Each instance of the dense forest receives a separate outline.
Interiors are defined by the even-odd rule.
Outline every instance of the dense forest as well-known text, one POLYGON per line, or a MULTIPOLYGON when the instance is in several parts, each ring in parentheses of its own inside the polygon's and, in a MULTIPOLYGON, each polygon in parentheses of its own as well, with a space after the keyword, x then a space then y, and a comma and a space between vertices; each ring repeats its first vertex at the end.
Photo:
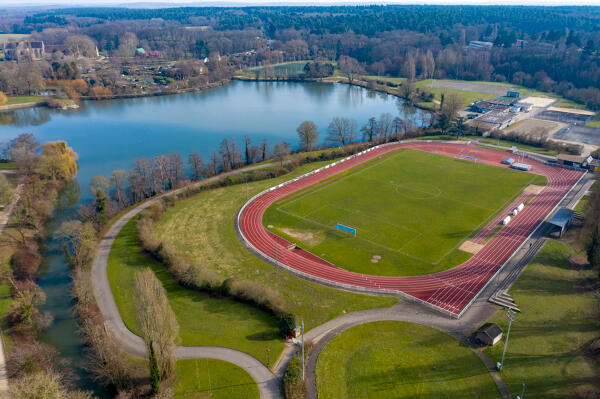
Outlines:
POLYGON ((129 55, 136 46, 158 51, 166 58, 173 60, 190 58, 203 59, 210 56, 226 56, 228 64, 237 68, 293 60, 307 59, 337 61, 342 57, 354 58, 367 73, 384 76, 407 77, 411 79, 438 78, 511 82, 546 91, 551 91, 595 109, 600 109, 600 7, 440 6, 312 6, 305 7, 186 7, 161 9, 87 8, 56 9, 20 15, 7 15, 0 24, 0 30, 9 33, 30 33, 49 44, 64 44, 71 35, 90 37, 102 53, 117 56, 129 55), (468 45, 472 41, 492 42, 492 48, 476 49, 468 45))

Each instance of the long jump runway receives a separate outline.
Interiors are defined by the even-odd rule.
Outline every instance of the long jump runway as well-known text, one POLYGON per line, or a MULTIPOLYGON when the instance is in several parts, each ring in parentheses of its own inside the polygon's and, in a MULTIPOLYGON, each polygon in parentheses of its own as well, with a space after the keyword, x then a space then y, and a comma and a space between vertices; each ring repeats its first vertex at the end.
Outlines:
POLYGON ((428 305, 455 317, 459 317, 467 308, 492 278, 578 181, 584 172, 555 167, 530 159, 523 161, 533 166, 529 172, 547 176, 547 186, 516 216, 478 252, 466 262, 449 270, 427 275, 406 277, 390 277, 361 274, 342 269, 302 249, 288 250, 291 243, 265 229, 262 223, 262 215, 272 203, 285 196, 388 152, 403 148, 409 148, 467 160, 473 162, 481 162, 499 167, 509 167, 500 163, 513 153, 482 148, 475 145, 432 142, 410 142, 381 146, 321 169, 316 172, 272 188, 250 199, 239 211, 237 217, 237 228, 243 242, 263 257, 292 273, 313 281, 359 292, 400 295, 428 305))

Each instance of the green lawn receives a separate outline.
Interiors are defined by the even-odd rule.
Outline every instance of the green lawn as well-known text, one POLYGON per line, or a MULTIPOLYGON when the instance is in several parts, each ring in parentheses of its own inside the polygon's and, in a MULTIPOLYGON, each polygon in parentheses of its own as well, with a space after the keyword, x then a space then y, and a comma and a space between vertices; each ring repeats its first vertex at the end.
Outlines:
POLYGON ((43 96, 9 96, 5 105, 11 105, 27 103, 38 102, 42 101, 46 98, 43 96))
MULTIPOLYGON (((470 103, 480 100, 487 100, 498 96, 499 95, 489 93, 466 90, 461 90, 449 88, 428 87, 434 80, 428 79, 416 82, 415 87, 420 88, 427 91, 432 92, 437 100, 441 100, 441 94, 456 94, 461 101, 462 106, 466 106, 470 103)), ((506 82, 471 81, 455 80, 451 80, 452 82, 470 84, 479 84, 489 86, 498 86, 502 87, 513 88, 519 91, 522 98, 529 96, 534 96, 556 98, 560 98, 556 94, 536 91, 532 89, 506 82)))
POLYGON ((405 78, 395 77, 391 77, 372 75, 366 75, 361 77, 362 79, 377 80, 375 81, 389 82, 394 84, 399 85, 407 79, 405 78))
POLYGON ((600 127, 600 114, 599 112, 587 125, 587 126, 592 127, 600 127))
MULTIPOLYGON (((416 82, 415 87, 425 90, 434 94, 436 100, 441 100, 441 94, 455 94, 460 101, 462 106, 465 107, 471 103, 476 101, 489 99, 495 97, 495 95, 489 93, 469 91, 444 88, 431 87, 427 85, 433 82, 429 79, 427 80, 423 80, 416 82)), ((485 83, 483 82, 476 82, 479 83, 485 83)))
POLYGON ((553 107, 572 108, 572 109, 587 110, 587 107, 583 104, 577 103, 573 101, 565 99, 563 99, 558 102, 552 105, 553 107))
POLYGON ((287 62, 257 67, 247 69, 253 74, 260 71, 262 73, 269 68, 275 73, 279 73, 285 76, 295 76, 303 73, 303 69, 307 62, 312 62, 307 60, 302 61, 297 61, 287 62))
POLYGON ((505 147, 509 149, 514 146, 521 150, 542 154, 547 155, 554 156, 558 155, 558 152, 552 150, 548 150, 542 147, 535 146, 527 144, 518 143, 513 141, 491 138, 493 137, 469 136, 464 136, 464 137, 472 140, 476 140, 480 142, 505 147))
POLYGON ((319 399, 357 399, 368 398, 373 399, 394 398, 499 398, 500 395, 486 368, 473 352, 455 339, 437 330, 411 323, 387 321, 364 324, 354 327, 342 333, 333 339, 320 354, 317 363, 317 385, 319 399))
MULTIPOLYGON (((236 212, 246 200, 244 185, 236 185, 203 192, 180 202, 166 212, 157 224, 157 229, 161 237, 172 244, 191 261, 202 262, 203 266, 214 271, 222 279, 231 277, 240 280, 259 282, 278 292, 285 301, 290 311, 303 318, 308 330, 344 313, 373 308, 390 306, 397 302, 396 298, 365 296, 332 289, 300 279, 282 271, 275 271, 273 267, 260 260, 249 252, 238 240, 233 229, 233 222, 236 212)), ((290 174, 274 179, 247 184, 250 197, 267 188, 313 169, 323 166, 326 162, 306 164, 290 174)))
MULTIPOLYGON (((572 398, 591 398, 600 396, 600 367, 590 356, 589 342, 600 336, 599 307, 594 288, 588 285, 596 279, 598 270, 590 270, 585 263, 585 258, 582 253, 561 242, 550 239, 509 292, 521 309, 512 326, 502 377, 513 394, 520 393, 522 381, 526 383, 527 389, 525 397, 545 399, 572 398)), ((504 341, 485 351, 494 362, 500 360, 504 341)), ((504 312, 498 312, 490 321, 497 322, 505 332, 508 323, 504 312)))
POLYGON ((121 315, 128 328, 135 333, 139 334, 135 318, 134 301, 132 297, 133 277, 135 271, 145 267, 151 267, 166 289, 170 304, 176 314, 180 327, 181 345, 214 345, 234 348, 250 354, 261 361, 266 362, 265 352, 267 348, 271 349, 272 356, 277 357, 285 345, 280 337, 275 318, 271 315, 257 308, 224 298, 214 298, 207 294, 183 288, 172 279, 162 264, 140 253, 134 219, 125 226, 116 239, 110 254, 108 266, 108 275, 111 288, 121 315))
POLYGON ((175 398, 188 399, 204 398, 221 399, 241 398, 250 399, 258 399, 260 395, 257 385, 249 374, 241 368, 231 363, 213 359, 188 359, 177 361, 177 383, 175 389, 175 398))
POLYGON ((450 268, 467 260, 472 255, 457 249, 461 243, 477 231, 521 193, 528 184, 544 182, 542 177, 484 164, 404 148, 380 160, 338 175, 323 185, 319 183, 312 188, 292 195, 269 206, 262 223, 279 234, 338 266, 355 272, 382 275, 418 275, 436 272, 450 268), (357 229, 357 236, 337 231, 334 226, 337 222, 357 229))
POLYGON ((17 168, 16 163, 14 162, 0 162, 0 170, 16 170, 17 168))
POLYGON ((0 42, 4 43, 3 42, 11 40, 21 40, 26 38, 30 36, 30 34, 19 34, 11 33, 9 34, 0 34, 0 42))

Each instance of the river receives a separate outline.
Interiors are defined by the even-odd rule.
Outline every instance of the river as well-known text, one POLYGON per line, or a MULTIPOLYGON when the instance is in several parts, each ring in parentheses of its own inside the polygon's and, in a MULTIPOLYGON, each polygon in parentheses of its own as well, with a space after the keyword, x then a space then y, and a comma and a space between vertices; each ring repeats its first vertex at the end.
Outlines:
POLYGON ((149 158, 170 152, 179 152, 185 161, 189 153, 195 150, 207 160, 223 139, 232 137, 241 145, 243 135, 249 135, 256 145, 266 138, 271 146, 279 141, 287 141, 294 149, 298 142, 295 128, 304 120, 314 121, 321 135, 320 142, 324 142, 327 126, 334 116, 354 118, 360 127, 371 117, 385 113, 411 120, 419 127, 427 114, 409 105, 399 98, 359 87, 342 84, 278 82, 253 82, 235 81, 227 85, 203 91, 178 95, 117 100, 83 102, 80 108, 75 110, 54 110, 46 108, 33 108, 0 113, 0 143, 4 143, 22 133, 34 133, 39 142, 65 140, 79 155, 79 168, 77 180, 62 193, 60 204, 47 227, 48 238, 43 243, 43 262, 38 283, 46 293, 47 301, 43 309, 53 314, 54 322, 41 339, 57 348, 69 361, 80 377, 78 385, 82 388, 93 390, 99 397, 108 397, 108 393, 92 381, 82 368, 85 360, 82 354, 83 344, 77 333, 70 294, 70 270, 59 244, 52 239, 52 232, 64 221, 74 214, 78 205, 90 200, 89 182, 93 176, 100 174, 109 175, 114 169, 129 169, 134 159, 143 156, 149 158))

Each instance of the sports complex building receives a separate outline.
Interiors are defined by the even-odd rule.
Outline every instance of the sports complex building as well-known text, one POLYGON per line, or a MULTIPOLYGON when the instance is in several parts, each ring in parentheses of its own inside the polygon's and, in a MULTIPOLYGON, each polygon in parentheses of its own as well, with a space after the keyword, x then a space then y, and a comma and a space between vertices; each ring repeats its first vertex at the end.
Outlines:
POLYGON ((279 236, 263 225, 263 216, 269 206, 285 197, 322 184, 337 175, 370 161, 374 161, 387 154, 403 149, 409 149, 459 159, 464 162, 482 163, 500 168, 511 168, 509 164, 503 163, 512 153, 484 148, 471 144, 447 143, 419 141, 386 144, 374 147, 259 193, 244 204, 236 216, 236 230, 243 244, 258 256, 280 268, 305 279, 330 286, 357 292, 398 296, 421 303, 453 317, 460 317, 487 285, 521 247, 533 233, 558 206, 561 201, 586 173, 578 168, 563 168, 534 159, 523 159, 529 170, 516 172, 545 176, 547 183, 522 207, 517 207, 524 202, 523 196, 516 198, 473 238, 480 247, 466 262, 436 273, 411 276, 393 276, 373 275, 346 270, 310 252, 279 236), (499 230, 494 229, 508 214, 512 215, 509 222, 499 230))

